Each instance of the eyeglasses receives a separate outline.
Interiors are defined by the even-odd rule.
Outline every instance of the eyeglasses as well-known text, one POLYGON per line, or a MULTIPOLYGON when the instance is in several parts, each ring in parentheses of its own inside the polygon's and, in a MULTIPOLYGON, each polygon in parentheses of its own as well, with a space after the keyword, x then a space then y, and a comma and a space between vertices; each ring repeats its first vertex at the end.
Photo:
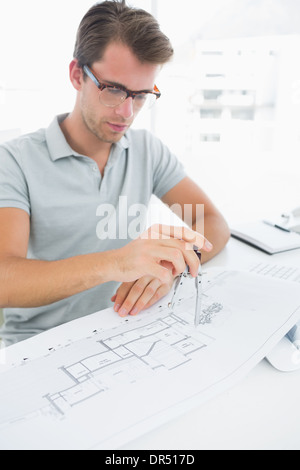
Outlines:
POLYGON ((100 91, 99 98, 100 102, 105 106, 113 108, 118 106, 125 102, 130 96, 133 99, 134 107, 138 110, 144 107, 149 108, 155 103, 158 98, 160 98, 161 94, 155 84, 153 91, 143 90, 135 92, 136 91, 131 91, 124 87, 120 86, 111 85, 100 83, 98 79, 95 75, 93 71, 86 65, 84 65, 83 68, 84 73, 94 82, 100 91))

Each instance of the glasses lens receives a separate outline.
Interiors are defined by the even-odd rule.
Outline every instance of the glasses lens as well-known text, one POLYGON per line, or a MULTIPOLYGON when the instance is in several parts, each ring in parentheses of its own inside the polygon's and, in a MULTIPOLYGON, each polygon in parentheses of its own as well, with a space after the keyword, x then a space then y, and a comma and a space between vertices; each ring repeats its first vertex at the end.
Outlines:
POLYGON ((106 106, 110 107, 114 107, 119 105, 125 101, 127 96, 125 92, 123 90, 116 88, 105 88, 100 94, 99 99, 100 97, 100 102, 106 106))
MULTIPOLYGON (((108 107, 115 107, 121 105, 127 98, 126 92, 120 89, 116 88, 106 88, 100 92, 99 99, 102 104, 108 107)), ((156 95, 149 93, 136 94, 133 101, 133 105, 136 110, 140 110, 142 108, 146 108, 148 109, 153 106, 156 101, 156 95)))
POLYGON ((136 109, 140 109, 144 107, 144 108, 148 109, 152 107, 156 101, 156 97, 154 94, 150 93, 141 93, 143 94, 136 95, 134 101, 134 105, 136 109))

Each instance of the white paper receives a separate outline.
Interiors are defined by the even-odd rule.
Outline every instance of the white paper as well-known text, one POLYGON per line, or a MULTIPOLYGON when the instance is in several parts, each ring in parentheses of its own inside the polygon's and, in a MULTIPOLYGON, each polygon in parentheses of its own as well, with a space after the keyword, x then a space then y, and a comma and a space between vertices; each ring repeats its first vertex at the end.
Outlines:
MULTIPOLYGON (((299 321, 266 357, 270 364, 278 370, 285 372, 292 372, 300 369, 300 324, 299 321)), ((257 263, 250 268, 250 272, 253 272, 263 276, 294 282, 300 285, 300 269, 296 267, 267 263, 257 263)))
POLYGON ((196 330, 193 325, 195 301, 191 282, 186 291, 186 297, 173 313, 168 309, 168 299, 136 317, 121 319, 110 309, 73 322, 9 348, 5 352, 6 362, 0 374, 0 449, 115 449, 207 400, 241 380, 278 342, 300 318, 300 290, 297 284, 259 276, 251 273, 211 269, 204 275, 203 288, 202 323, 196 330))
POLYGON ((288 266, 279 264, 265 263, 256 263, 250 267, 250 272, 256 273, 264 276, 268 276, 275 279, 285 280, 300 283, 300 269, 294 266, 288 266))

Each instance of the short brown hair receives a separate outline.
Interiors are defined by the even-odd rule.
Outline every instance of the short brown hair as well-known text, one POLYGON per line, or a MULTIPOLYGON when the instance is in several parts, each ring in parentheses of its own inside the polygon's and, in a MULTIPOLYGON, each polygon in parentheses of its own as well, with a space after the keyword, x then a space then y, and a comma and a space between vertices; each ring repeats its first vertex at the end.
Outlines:
POLYGON ((79 66, 87 65, 92 66, 94 62, 101 60, 108 45, 113 42, 119 42, 129 47, 141 63, 150 63, 160 65, 164 64, 170 60, 174 52, 169 39, 163 34, 157 21, 151 14, 142 9, 138 9, 127 6, 125 0, 120 1, 116 0, 109 0, 97 4, 90 8, 80 23, 77 35, 74 53, 74 57, 78 60, 79 66))

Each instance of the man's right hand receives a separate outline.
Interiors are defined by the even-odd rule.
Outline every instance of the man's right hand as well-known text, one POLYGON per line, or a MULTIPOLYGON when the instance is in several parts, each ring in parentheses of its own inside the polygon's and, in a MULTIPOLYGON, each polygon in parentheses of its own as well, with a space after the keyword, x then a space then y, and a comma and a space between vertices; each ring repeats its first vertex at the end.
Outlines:
POLYGON ((195 246, 200 250, 211 251, 213 247, 203 236, 192 230, 182 227, 172 227, 161 225, 153 225, 137 239, 131 242, 123 248, 109 252, 111 258, 111 262, 109 267, 111 280, 119 282, 132 282, 146 275, 155 277, 160 280, 163 284, 169 281, 170 274, 167 268, 162 266, 162 262, 166 262, 171 263, 173 276, 177 276, 185 270, 186 265, 188 265, 192 276, 197 277, 199 266, 199 260, 194 251, 195 246))
POLYGON ((27 254, 30 229, 30 219, 28 213, 20 209, 10 208, 0 208, 0 307, 15 308, 34 308, 49 305, 110 281, 125 282, 133 282, 145 276, 151 276, 159 280, 163 286, 170 281, 170 269, 175 276, 183 272, 187 263, 193 276, 197 276, 199 261, 193 250, 193 245, 208 252, 211 249, 204 237, 191 230, 180 227, 153 226, 139 238, 120 249, 110 251, 80 255, 60 260, 50 261, 27 259, 27 254), (168 262, 169 270, 164 264, 168 262))

